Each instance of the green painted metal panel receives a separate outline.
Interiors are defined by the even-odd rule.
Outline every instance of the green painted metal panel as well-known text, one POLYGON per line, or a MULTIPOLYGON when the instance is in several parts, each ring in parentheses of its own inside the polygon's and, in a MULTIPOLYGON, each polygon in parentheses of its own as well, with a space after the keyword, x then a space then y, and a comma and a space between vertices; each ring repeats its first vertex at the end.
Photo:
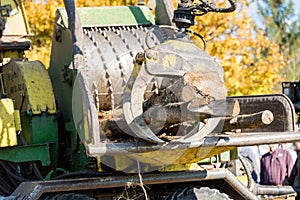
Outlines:
MULTIPOLYGON (((24 114, 21 116, 22 126, 22 133, 28 146, 38 146, 42 145, 46 143, 51 143, 53 148, 47 150, 47 154, 50 154, 47 159, 52 159, 51 162, 52 165, 56 165, 58 161, 58 127, 57 122, 56 115, 52 115, 44 113, 41 115, 32 115, 24 114)), ((41 152, 35 152, 36 148, 33 148, 31 153, 25 155, 29 156, 28 159, 31 160, 31 159, 38 160, 45 164, 46 162, 42 156, 47 155, 44 153, 40 156, 38 156, 41 152), (35 155, 37 153, 37 157, 35 155), (32 158, 30 159, 30 155, 32 158)), ((2 148, 0 151, 2 155, 2 148)), ((51 160, 47 160, 48 163, 51 160)), ((18 143, 21 144, 21 141, 18 143)))
POLYGON ((27 144, 39 144, 49 142, 57 143, 57 136, 58 130, 56 118, 56 115, 50 115, 43 113, 45 114, 32 116, 25 114, 21 115, 23 133, 26 140, 27 144))
POLYGON ((230 160, 235 160, 239 158, 238 148, 237 148, 230 150, 230 160))
POLYGON ((37 117, 36 116, 32 117, 31 123, 32 125, 32 132, 33 136, 32 140, 33 144, 38 144, 42 143, 49 142, 57 143, 57 134, 58 130, 57 126, 56 115, 48 115, 44 114, 37 117))
POLYGON ((20 146, 9 148, 1 148, 0 151, 0 159, 3 160, 20 163, 19 162, 37 161, 41 161, 42 166, 48 166, 51 164, 50 151, 50 146, 49 142, 44 144, 34 145, 20 146))
MULTIPOLYGON (((70 63, 72 59, 72 41, 71 34, 70 30, 66 29, 62 27, 58 26, 56 30, 59 30, 60 35, 61 39, 59 41, 55 40, 52 41, 52 46, 50 64, 49 72, 52 83, 53 88, 56 98, 59 109, 59 114, 62 116, 59 120, 60 125, 60 129, 65 135, 66 145, 72 149, 72 154, 73 164, 69 170, 70 171, 86 170, 86 167, 89 161, 84 148, 83 144, 78 145, 79 141, 73 118, 73 111, 72 107, 73 95, 73 87, 77 72, 71 68, 69 68, 70 63), (70 78, 65 79, 66 76, 70 78), (64 75, 61 75, 63 71, 64 75)), ((62 23, 59 18, 57 23, 62 23)))
MULTIPOLYGON (((116 26, 126 26, 147 25, 151 25, 155 23, 155 19, 148 7, 144 6, 131 6, 125 7, 85 7, 77 8, 81 23, 83 27, 116 26)), ((65 9, 61 8, 59 11, 62 17, 61 25, 68 27, 68 23, 67 16, 65 9)))

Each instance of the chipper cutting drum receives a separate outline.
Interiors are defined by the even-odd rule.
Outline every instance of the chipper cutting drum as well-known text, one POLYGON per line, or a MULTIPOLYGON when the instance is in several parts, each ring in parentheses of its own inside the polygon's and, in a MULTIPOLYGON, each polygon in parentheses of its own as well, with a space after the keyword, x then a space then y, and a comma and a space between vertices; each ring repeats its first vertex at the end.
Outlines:
POLYGON ((133 67, 133 61, 135 56, 141 49, 145 48, 145 42, 140 38, 145 38, 146 30, 142 27, 123 27, 118 27, 114 28, 92 28, 84 29, 84 42, 86 49, 84 54, 86 65, 84 71, 87 86, 91 91, 95 93, 97 109, 100 111, 106 110, 111 110, 115 107, 121 105, 124 88, 128 80, 133 67))
MULTIPOLYGON (((186 107, 193 100, 197 106, 207 105, 215 100, 220 100, 225 98, 226 92, 222 78, 223 72, 218 64, 204 52, 186 38, 176 38, 179 33, 169 28, 156 28, 152 30, 148 28, 138 27, 133 27, 125 28, 120 27, 104 29, 98 28, 84 30, 84 43, 86 48, 84 55, 86 66, 79 70, 82 75, 82 80, 91 96, 101 122, 107 120, 107 115, 109 115, 110 121, 119 115, 119 111, 123 113, 127 124, 123 126, 120 121, 116 123, 122 131, 128 134, 151 142, 160 143, 164 143, 164 141, 156 137, 154 133, 146 123, 145 118, 146 118, 145 111, 163 113, 166 115, 162 121, 167 121, 167 108, 163 108, 168 104, 174 107, 176 103, 186 107), (162 96, 170 99, 161 99, 162 96)), ((149 116, 151 122, 155 121, 158 116, 149 116)), ((105 127, 99 127, 105 129, 107 124, 101 124, 105 127)), ((191 106, 186 108, 186 113, 191 106)), ((183 109, 179 107, 179 112, 183 109)))
MULTIPOLYGON (((188 34, 173 27, 165 26, 155 26, 147 10, 143 7, 116 8, 116 13, 143 13, 145 18, 139 17, 140 21, 115 23, 116 16, 107 24, 93 24, 92 12, 105 14, 105 8, 91 8, 88 15, 84 8, 77 10, 82 21, 82 26, 79 30, 80 34, 76 39, 75 48, 77 53, 73 56, 70 49, 72 42, 70 31, 65 31, 66 21, 66 14, 64 10, 58 10, 55 28, 55 35, 53 43, 50 73, 60 109, 64 110, 62 113, 64 121, 70 122, 74 121, 74 125, 86 147, 88 155, 95 156, 105 153, 112 154, 121 152, 128 147, 138 141, 143 141, 150 144, 165 144, 170 142, 186 143, 199 142, 217 126, 219 122, 218 116, 224 116, 236 114, 232 111, 236 104, 229 104, 226 100, 226 90, 223 79, 223 68, 203 50, 193 43, 188 34), (55 80, 61 80, 61 75, 64 83, 55 80)), ((103 19, 102 15, 97 18, 103 19)))

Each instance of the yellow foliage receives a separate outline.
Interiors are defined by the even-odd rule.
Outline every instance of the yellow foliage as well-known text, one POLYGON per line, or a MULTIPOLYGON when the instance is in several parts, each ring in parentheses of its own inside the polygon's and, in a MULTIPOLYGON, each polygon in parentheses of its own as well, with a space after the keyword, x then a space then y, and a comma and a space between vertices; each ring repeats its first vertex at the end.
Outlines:
POLYGON ((279 50, 279 46, 268 39, 263 32, 255 30, 253 21, 246 11, 249 10, 247 1, 241 1, 238 5, 238 11, 228 14, 221 14, 210 13, 197 19, 197 26, 193 28, 195 32, 201 33, 207 41, 207 50, 212 56, 216 56, 220 59, 225 72, 225 81, 229 91, 229 95, 263 94, 278 92, 273 89, 275 85, 283 81, 283 78, 279 76, 279 73, 285 65, 285 61, 279 50))
MULTIPOLYGON (((221 14, 211 13, 201 17, 197 17, 197 26, 193 27, 194 31, 201 34, 207 42, 207 50, 211 55, 219 58, 224 69, 225 73, 225 81, 229 91, 229 95, 238 95, 253 94, 272 93, 275 85, 283 80, 278 74, 285 64, 284 59, 280 54, 278 45, 273 43, 261 32, 254 29, 253 21, 247 13, 249 4, 247 0, 240 0, 238 6, 237 12, 221 14)), ((50 60, 51 37, 56 9, 63 6, 63 0, 27 0, 25 4, 31 30, 35 36, 31 38, 33 42, 33 46, 31 51, 27 53, 27 57, 31 60, 39 59, 48 67, 50 60)), ((132 5, 138 2, 135 0, 77 0, 76 3, 78 7, 87 6, 107 6, 132 5)))
MULTIPOLYGON (((32 47, 31 51, 26 52, 26 56, 31 60, 41 60, 45 65, 48 69, 50 63, 50 59, 51 41, 56 10, 64 6, 63 0, 27 0, 23 3, 25 8, 29 22, 30 28, 34 36, 30 38, 32 41, 32 47)), ((113 6, 122 5, 133 5, 137 3, 137 0, 88 0, 90 1, 84 0, 77 0, 75 4, 79 7, 100 6, 108 6, 115 5, 113 6)))
POLYGON ((31 60, 41 60, 45 65, 47 69, 49 66, 50 60, 51 38, 53 27, 55 16, 55 12, 57 8, 62 7, 63 1, 50 0, 46 1, 41 0, 37 1, 25 1, 24 6, 27 12, 26 13, 28 18, 31 31, 34 36, 30 38, 32 41, 32 51, 26 52, 26 56, 31 60))

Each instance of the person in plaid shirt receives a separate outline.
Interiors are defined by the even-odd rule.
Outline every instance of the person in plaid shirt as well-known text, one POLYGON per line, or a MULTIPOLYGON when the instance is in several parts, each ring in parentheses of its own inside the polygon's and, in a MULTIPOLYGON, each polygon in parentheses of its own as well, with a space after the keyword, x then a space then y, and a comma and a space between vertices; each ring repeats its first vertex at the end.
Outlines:
POLYGON ((284 185, 288 185, 288 178, 290 175, 292 171, 293 167, 293 159, 289 151, 281 148, 280 149, 278 144, 271 144, 270 146, 269 144, 270 151, 262 156, 261 161, 261 177, 260 184, 265 185, 278 185, 276 186, 284 185))

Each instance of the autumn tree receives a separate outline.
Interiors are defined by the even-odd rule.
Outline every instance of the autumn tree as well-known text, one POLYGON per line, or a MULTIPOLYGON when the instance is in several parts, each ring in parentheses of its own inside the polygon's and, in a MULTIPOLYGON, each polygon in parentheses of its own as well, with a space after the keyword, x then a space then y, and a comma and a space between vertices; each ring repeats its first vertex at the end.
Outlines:
POLYGON ((273 88, 275 84, 282 81, 282 78, 278 75, 284 64, 284 60, 280 53, 280 48, 276 43, 269 40, 264 34, 264 32, 255 30, 255 26, 253 20, 246 11, 249 10, 249 4, 246 0, 238 1, 237 9, 234 13, 216 14, 212 13, 198 18, 198 25, 194 30, 201 33, 208 43, 207 49, 210 54, 219 58, 223 67, 224 67, 226 84, 229 90, 229 95, 262 94, 275 92, 273 88))
POLYGON ((299 19, 296 15, 294 7, 295 7, 294 2, 291 0, 271 1, 269 0, 261 0, 257 2, 258 10, 261 15, 264 26, 260 28, 262 28, 265 32, 268 37, 273 41, 279 44, 282 55, 286 57, 287 63, 283 71, 282 72, 286 79, 291 81, 300 80, 300 61, 299 57, 300 51, 300 24, 299 19))
MULTIPOLYGON (((229 90, 229 95, 256 94, 268 93, 272 92, 273 86, 282 79, 277 75, 284 65, 284 59, 280 54, 279 47, 276 43, 272 42, 265 36, 263 32, 255 30, 253 22, 251 18, 246 11, 249 6, 247 0, 241 0, 238 4, 238 10, 232 13, 220 14, 210 13, 204 16, 196 18, 198 24, 192 29, 203 36, 207 42, 207 51, 213 56, 218 57, 225 71, 225 78, 226 84, 229 90)), ((35 35, 33 39, 33 49, 27 57, 42 60, 46 65, 49 63, 51 39, 55 11, 58 7, 62 7, 62 0, 46 0, 38 2, 34 1, 27 1, 25 4, 27 10, 42 10, 48 12, 29 12, 28 16, 32 31, 35 35)), ((138 2, 133 0, 107 0, 95 1, 77 0, 77 6, 91 6, 114 5, 131 5, 138 2)), ((197 41, 202 48, 201 42, 197 41)))
POLYGON ((50 61, 51 39, 55 14, 55 10, 62 5, 62 1, 50 0, 46 2, 41 0, 39 1, 25 1, 24 4, 29 23, 30 29, 33 36, 30 38, 32 42, 32 50, 26 52, 27 57, 31 60, 40 60, 48 67, 50 61))
MULTIPOLYGON (((26 0, 24 4, 29 22, 30 28, 33 35, 30 39, 32 40, 32 51, 27 52, 27 56, 32 60, 41 60, 45 64, 47 69, 50 62, 51 41, 54 21, 55 19, 55 13, 57 9, 64 6, 63 0, 26 0)), ((130 5, 134 5, 138 0, 100 0, 102 1, 96 0, 76 0, 76 4, 78 7, 101 6, 111 6, 130 5)))

